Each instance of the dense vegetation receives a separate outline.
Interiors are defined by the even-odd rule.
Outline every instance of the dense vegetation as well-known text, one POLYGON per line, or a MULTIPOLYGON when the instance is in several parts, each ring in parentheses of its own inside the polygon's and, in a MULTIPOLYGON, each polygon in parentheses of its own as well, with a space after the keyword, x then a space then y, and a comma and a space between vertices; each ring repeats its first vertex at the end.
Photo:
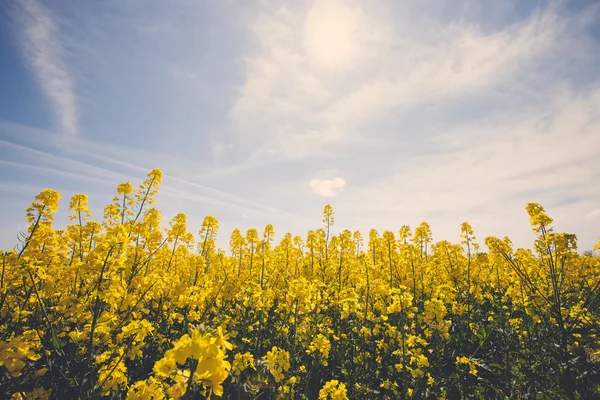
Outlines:
POLYGON ((71 223, 62 230, 51 225, 61 196, 50 188, 41 192, 27 211, 29 228, 16 248, 2 253, 0 286, 0 396, 18 398, 200 398, 220 396, 233 399, 276 398, 338 399, 403 398, 520 398, 525 399, 596 398, 600 397, 600 351, 599 330, 600 257, 578 254, 575 235, 553 232, 551 219, 540 205, 531 202, 526 208, 537 236, 533 250, 513 249, 509 238, 486 237, 482 252, 468 223, 461 224, 462 243, 434 242, 428 223, 379 234, 372 229, 365 244, 360 233, 346 230, 333 234, 334 215, 331 206, 324 207, 323 226, 302 237, 285 234, 279 244, 273 244, 274 228, 268 224, 261 236, 256 229, 232 232, 229 251, 216 249, 217 219, 207 215, 196 236, 188 231, 185 214, 177 214, 163 230, 159 211, 152 206, 163 173, 154 169, 136 191, 129 182, 119 185, 117 197, 105 209, 102 221, 92 221, 85 194, 77 194, 70 200, 71 223))

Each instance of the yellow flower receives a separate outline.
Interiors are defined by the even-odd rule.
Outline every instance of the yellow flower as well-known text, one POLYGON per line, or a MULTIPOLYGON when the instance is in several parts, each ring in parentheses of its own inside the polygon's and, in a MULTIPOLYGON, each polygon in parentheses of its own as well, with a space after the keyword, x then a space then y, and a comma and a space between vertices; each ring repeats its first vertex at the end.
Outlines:
POLYGON ((305 353, 310 354, 316 352, 320 353, 320 363, 324 366, 328 366, 328 361, 329 353, 331 348, 331 344, 329 340, 322 334, 318 334, 312 341, 309 346, 309 350, 308 348, 305 353))
POLYGON ((469 373, 473 375, 477 375, 478 372, 476 367, 480 365, 479 362, 473 359, 464 356, 460 357, 456 356, 456 363, 459 364, 464 364, 469 366, 469 373))
POLYGON ((284 372, 287 372, 290 367, 290 361, 288 352, 277 347, 273 346, 271 351, 269 351, 265 357, 270 373, 272 374, 276 382, 280 382, 284 377, 284 372))
POLYGON ((319 394, 319 400, 324 400, 328 399, 335 400, 348 400, 347 394, 347 390, 345 384, 340 382, 337 380, 331 380, 326 382, 324 386, 320 389, 319 394))
POLYGON ((131 183, 129 182, 125 182, 120 184, 119 183, 117 190, 118 194, 122 194, 126 195, 132 193, 133 191, 133 187, 131 183))
POLYGON ((162 385, 159 381, 152 377, 147 380, 139 381, 131 386, 127 393, 127 400, 143 400, 148 399, 157 400, 161 400, 165 399, 165 397, 162 385))
POLYGON ((106 396, 110 394, 111 391, 120 389, 126 386, 128 381, 127 375, 127 369, 123 361, 122 357, 124 350, 119 348, 117 355, 111 360, 101 366, 98 372, 98 382, 102 395, 106 396))
POLYGON ((469 358, 464 356, 459 357, 458 355, 456 358, 456 362, 460 364, 468 364, 469 362, 469 358))
POLYGON ((240 375, 246 368, 250 368, 255 369, 254 362, 254 357, 249 353, 247 352, 242 354, 240 353, 236 354, 233 361, 232 366, 232 372, 236 375, 240 375))
MULTIPOLYGON (((203 386, 211 389, 215 395, 220 396, 223 392, 222 384, 227 377, 231 366, 226 360, 225 351, 231 348, 231 344, 226 341, 227 337, 219 327, 214 334, 201 333, 198 329, 192 329, 191 335, 185 334, 175 343, 173 348, 167 351, 162 359, 155 363, 153 371, 159 379, 169 379, 181 380, 183 375, 189 376, 189 370, 182 371, 178 369, 177 364, 184 365, 189 358, 197 360, 197 365, 193 378, 203 386)), ((169 396, 174 397, 178 395, 183 395, 179 386, 175 385, 168 390, 169 396)))

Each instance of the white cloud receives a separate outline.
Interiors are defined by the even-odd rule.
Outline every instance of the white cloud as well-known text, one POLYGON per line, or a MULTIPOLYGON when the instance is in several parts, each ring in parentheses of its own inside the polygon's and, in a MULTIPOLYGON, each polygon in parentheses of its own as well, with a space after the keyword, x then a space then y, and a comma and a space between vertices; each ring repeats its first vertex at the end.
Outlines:
POLYGON ((495 31, 485 30, 476 24, 459 24, 441 25, 439 21, 427 21, 432 28, 428 31, 414 24, 415 12, 389 17, 388 6, 361 1, 353 2, 318 0, 306 7, 296 6, 293 10, 285 6, 260 11, 251 30, 259 46, 245 57, 245 78, 233 103, 230 114, 234 132, 232 140, 250 151, 251 159, 294 160, 327 154, 326 149, 334 147, 355 148, 378 139, 385 143, 387 138, 397 136, 398 129, 389 124, 375 133, 363 126, 392 114, 398 117, 424 104, 438 104, 509 86, 517 91, 523 80, 534 80, 538 75, 535 67, 560 46, 566 45, 568 23, 558 18, 555 8, 551 8, 535 13, 529 18, 495 31))
POLYGON ((50 11, 36 0, 19 0, 22 11, 20 15, 23 26, 23 38, 22 49, 29 63, 33 69, 44 91, 52 103, 58 115, 61 131, 68 135, 77 135, 78 116, 74 82, 65 65, 62 58, 64 51, 57 36, 58 28, 50 11))
POLYGON ((365 76, 356 89, 332 104, 328 111, 329 117, 340 123, 358 123, 379 117, 391 109, 406 111, 425 102, 438 102, 476 94, 502 84, 514 84, 515 75, 523 75, 534 62, 541 57, 555 44, 563 28, 553 11, 549 10, 499 32, 485 33, 474 27, 469 26, 451 25, 440 30, 437 34, 439 42, 433 44, 418 41, 398 42, 399 49, 390 53, 381 75, 375 77, 365 76))
POLYGON ((314 179, 310 180, 309 185, 313 192, 318 195, 324 197, 333 197, 337 195, 346 185, 346 181, 342 178, 337 177, 332 179, 314 179))

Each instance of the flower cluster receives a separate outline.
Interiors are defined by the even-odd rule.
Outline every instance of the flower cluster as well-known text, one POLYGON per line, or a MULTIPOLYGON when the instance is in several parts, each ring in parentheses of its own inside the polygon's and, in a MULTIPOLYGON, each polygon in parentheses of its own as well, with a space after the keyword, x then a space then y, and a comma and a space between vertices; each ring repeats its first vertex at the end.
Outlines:
POLYGON ((265 357, 270 373, 272 374, 276 382, 280 382, 284 377, 284 373, 288 371, 290 367, 290 356, 288 352, 277 347, 273 346, 272 350, 268 352, 265 357))
POLYGON ((331 344, 329 340, 322 334, 318 334, 311 342, 309 346, 308 350, 306 350, 307 354, 318 352, 320 361, 323 366, 328 366, 328 361, 329 353, 331 349, 331 344))
POLYGON ((348 400, 347 393, 345 384, 340 382, 337 380, 332 380, 327 382, 326 382, 322 388, 319 392, 319 400, 325 400, 329 399, 334 400, 348 400))
POLYGON ((196 382, 205 387, 210 388, 215 395, 219 396, 223 394, 222 382, 227 378, 231 365, 226 360, 225 352, 233 347, 227 340, 227 337, 223 335, 222 329, 219 327, 214 335, 202 333, 197 329, 192 329, 191 335, 185 334, 175 343, 174 347, 166 352, 163 358, 156 363, 153 369, 156 377, 163 381, 172 383, 167 391, 172 398, 181 398, 189 389, 185 383, 196 382), (179 366, 186 366, 188 360, 191 360, 191 369, 180 370, 179 366))

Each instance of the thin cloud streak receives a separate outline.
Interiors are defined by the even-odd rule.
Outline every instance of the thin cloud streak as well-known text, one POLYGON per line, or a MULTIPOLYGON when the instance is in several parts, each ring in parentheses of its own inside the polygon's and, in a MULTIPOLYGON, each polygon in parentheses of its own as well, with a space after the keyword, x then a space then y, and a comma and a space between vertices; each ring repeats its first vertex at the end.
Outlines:
POLYGON ((31 154, 37 156, 36 161, 40 161, 41 158, 46 158, 49 163, 59 166, 63 168, 68 165, 80 171, 85 170, 88 176, 92 174, 98 175, 107 182, 119 180, 127 180, 129 177, 123 174, 100 167, 95 166, 84 162, 74 160, 44 151, 6 141, 0 139, 0 147, 4 146, 12 148, 16 150, 31 154))
MULTIPOLYGON (((0 134, 6 125, 12 132, 21 130, 21 135, 15 136, 22 140, 31 137, 30 142, 39 144, 42 142, 53 150, 61 150, 71 155, 85 157, 86 160, 95 159, 100 161, 107 169, 110 165, 123 167, 127 170, 127 174, 118 172, 95 166, 89 163, 71 159, 66 157, 56 155, 50 152, 4 140, 0 140, 0 146, 11 146, 17 149, 50 158, 61 163, 75 164, 84 168, 91 168, 105 177, 107 173, 115 179, 127 180, 132 178, 129 172, 146 174, 157 165, 145 166, 133 162, 121 160, 104 154, 134 154, 133 150, 122 147, 114 148, 103 144, 90 141, 80 138, 74 141, 70 141, 68 146, 62 148, 61 138, 54 134, 25 126, 0 121, 0 134)), ((299 217, 294 213, 273 207, 271 205, 258 202, 202 184, 195 182, 191 179, 183 178, 184 174, 177 171, 173 173, 165 173, 163 178, 190 187, 194 187, 210 193, 210 195, 221 197, 225 203, 234 203, 249 209, 255 209, 262 212, 276 212, 293 217, 299 217)), ((211 171, 199 176, 203 178, 209 178, 228 171, 211 171)), ((159 160, 159 153, 149 153, 147 159, 159 160)), ((176 161, 166 159, 165 161, 176 161)))
MULTIPOLYGON (((133 177, 129 175, 108 169, 110 164, 100 167, 84 162, 3 140, 0 140, 0 146, 8 147, 28 154, 28 157, 35 156, 36 163, 45 160, 53 165, 53 167, 4 160, 0 160, 0 163, 15 168, 71 178, 86 182, 102 183, 108 186, 116 186, 119 181, 127 181, 133 177), (64 170, 67 166, 71 170, 64 170)), ((163 179, 168 182, 181 184, 187 188, 196 188, 209 193, 205 195, 167 185, 162 185, 163 193, 168 196, 181 198, 239 210, 240 212, 263 215, 276 213, 289 218, 295 218, 306 221, 306 219, 294 213, 250 200, 173 175, 164 174, 163 179)), ((112 164, 126 166, 135 171, 147 173, 149 169, 133 164, 120 161, 110 157, 103 156, 78 149, 77 142, 71 143, 70 152, 88 157, 90 156, 97 157, 112 164)))
POLYGON ((82 181, 100 183, 108 185, 112 184, 112 182, 106 179, 92 177, 88 175, 84 175, 79 173, 61 170, 54 168, 18 162, 9 161, 5 160, 0 160, 0 165, 4 165, 24 170, 41 172, 47 174, 60 176, 68 178, 73 178, 82 181))
POLYGON ((65 135, 78 135, 78 113, 74 82, 63 61, 64 50, 58 39, 58 27, 50 11, 43 5, 35 0, 19 0, 21 12, 19 16, 23 26, 23 33, 22 50, 28 62, 31 66, 41 86, 53 105, 58 116, 61 130, 65 135))

